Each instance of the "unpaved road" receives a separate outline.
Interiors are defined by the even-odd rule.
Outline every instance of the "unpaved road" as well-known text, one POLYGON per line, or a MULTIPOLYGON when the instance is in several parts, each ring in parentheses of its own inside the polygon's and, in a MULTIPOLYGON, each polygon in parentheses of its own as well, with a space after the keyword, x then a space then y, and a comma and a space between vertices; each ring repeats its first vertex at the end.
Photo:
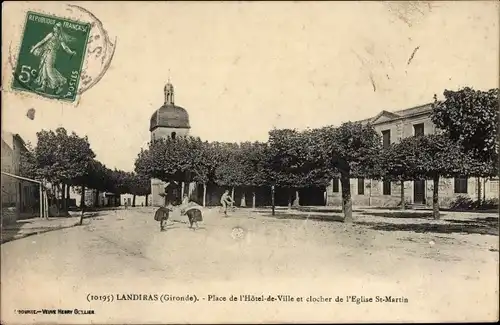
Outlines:
POLYGON ((461 321, 498 320, 498 236, 492 235, 385 230, 374 227, 382 219, 370 215, 358 216, 359 224, 350 225, 334 222, 270 218, 257 213, 240 211, 225 219, 215 210, 205 212, 201 230, 189 230, 183 218, 173 217, 166 232, 159 232, 159 226, 153 220, 151 208, 101 212, 100 216, 86 221, 85 226, 52 232, 7 243, 1 246, 1 308, 2 324, 42 322, 75 323, 148 323, 276 322, 461 321), (115 300, 123 294, 157 295, 196 295, 198 302, 174 302, 115 300), (229 298, 232 294, 262 296, 290 295, 295 301, 279 302, 208 301, 208 294, 229 298), (20 314, 19 310, 43 308, 94 310, 92 315, 66 315, 20 314), (88 301, 89 294, 112 297, 112 302, 88 301), (383 299, 388 295, 406 302, 377 302, 377 296, 383 299), (325 300, 332 297, 332 302, 306 302, 310 296, 325 300), (345 300, 356 294, 360 303, 345 300), (337 295, 344 302, 335 302, 337 295))

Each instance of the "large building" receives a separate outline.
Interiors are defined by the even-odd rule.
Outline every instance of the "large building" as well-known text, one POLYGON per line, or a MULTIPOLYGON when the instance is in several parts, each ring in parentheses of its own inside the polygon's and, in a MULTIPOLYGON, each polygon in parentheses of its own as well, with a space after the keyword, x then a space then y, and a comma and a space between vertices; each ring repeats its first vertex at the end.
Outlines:
POLYGON ((22 152, 27 150, 25 143, 19 135, 8 132, 2 131, 1 138, 1 171, 7 174, 2 173, 1 178, 2 194, 1 198, 2 208, 2 222, 12 222, 21 217, 30 217, 38 215, 39 211, 39 188, 37 184, 8 175, 13 175, 20 176, 21 160, 22 152))
MULTIPOLYGON (((432 103, 394 112, 383 111, 371 118, 359 122, 364 123, 371 123, 377 132, 382 136, 383 146, 385 147, 404 138, 416 135, 432 134, 440 131, 431 121, 432 103)), ((460 196, 466 196, 476 201, 479 189, 483 199, 498 199, 499 191, 499 183, 498 178, 493 179, 485 178, 463 178, 449 179, 441 178, 439 184, 439 194, 440 206, 446 207, 460 196)), ((361 179, 351 179, 351 192, 353 199, 353 204, 360 206, 398 206, 401 201, 401 182, 378 181, 360 178, 361 179)), ((405 199, 407 203, 415 205, 432 205, 433 181, 416 180, 404 182, 405 199)), ((328 187, 326 196, 328 205, 341 205, 341 191, 339 179, 334 179, 328 187)))

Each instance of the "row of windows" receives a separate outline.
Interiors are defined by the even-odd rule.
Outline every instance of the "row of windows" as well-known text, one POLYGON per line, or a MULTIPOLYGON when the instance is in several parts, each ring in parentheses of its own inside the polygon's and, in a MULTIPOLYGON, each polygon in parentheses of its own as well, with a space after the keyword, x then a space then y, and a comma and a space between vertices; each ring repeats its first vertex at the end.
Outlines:
MULTIPOLYGON (((454 193, 459 194, 468 194, 468 178, 454 178, 454 193)), ((365 195, 365 178, 357 178, 357 195, 365 195)), ((383 195, 391 195, 391 181, 383 181, 383 195)), ((332 187, 334 193, 338 193, 340 190, 339 179, 333 179, 332 187)))
MULTIPOLYGON (((391 142, 391 131, 389 130, 384 130, 383 132, 382 130, 383 146, 385 148, 386 148, 390 146, 391 142)), ((418 123, 420 124, 416 124, 413 126, 414 130, 414 136, 423 136, 424 134, 424 123, 418 123)))

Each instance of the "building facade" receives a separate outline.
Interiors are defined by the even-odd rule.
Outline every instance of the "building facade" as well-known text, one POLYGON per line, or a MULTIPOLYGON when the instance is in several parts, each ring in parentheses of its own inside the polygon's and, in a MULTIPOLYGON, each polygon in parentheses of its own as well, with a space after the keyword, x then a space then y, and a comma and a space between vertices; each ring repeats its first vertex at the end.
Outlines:
MULTIPOLYGON (((362 124, 371 123, 377 132, 382 136, 383 146, 387 146, 392 143, 398 142, 404 138, 416 135, 433 134, 440 131, 431 121, 432 104, 424 105, 393 112, 383 111, 372 118, 360 121, 362 124)), ((498 199, 499 178, 492 179, 486 178, 464 178, 441 178, 439 184, 439 201, 441 207, 447 207, 460 196, 476 200, 480 192, 482 199, 498 199)), ((351 192, 354 204, 360 206, 394 207, 401 203, 401 183, 366 179, 351 179, 351 192)), ((406 204, 428 206, 432 205, 433 182, 429 180, 404 181, 404 191, 406 204)), ((339 179, 334 179, 327 188, 326 199, 328 205, 340 205, 342 201, 340 183, 339 179)))
MULTIPOLYGON (((135 199, 135 205, 136 207, 141 206, 145 206, 149 205, 150 202, 149 195, 147 196, 136 196, 135 199)), ((130 194, 122 194, 120 200, 121 198, 121 205, 124 206, 126 204, 131 207, 134 201, 134 195, 130 194)))
MULTIPOLYGON (((94 189, 85 189, 85 196, 84 198, 86 207, 116 207, 120 206, 121 196, 114 193, 97 191, 94 189)), ((78 208, 80 205, 81 196, 76 201, 78 208)))
MULTIPOLYGON (((38 215, 40 210, 39 205, 39 186, 35 183, 18 179, 8 175, 2 174, 1 176, 2 194, 1 198, 2 206, 2 217, 5 217, 6 221, 11 222, 24 217, 32 217, 38 215)), ((21 160, 22 152, 27 150, 25 143, 19 135, 8 132, 2 131, 1 140, 1 171, 10 174, 20 176, 21 160)))
MULTIPOLYGON (((188 136, 190 130, 189 115, 187 111, 182 107, 175 105, 174 94, 174 88, 170 81, 164 86, 164 104, 152 114, 150 121, 151 142, 162 139, 181 137, 188 136)), ((192 197, 197 197, 196 191, 197 187, 195 183, 189 184, 171 182, 167 183, 157 179, 151 179, 151 206, 161 206, 165 204, 169 201, 174 204, 179 203, 185 193, 192 197)))

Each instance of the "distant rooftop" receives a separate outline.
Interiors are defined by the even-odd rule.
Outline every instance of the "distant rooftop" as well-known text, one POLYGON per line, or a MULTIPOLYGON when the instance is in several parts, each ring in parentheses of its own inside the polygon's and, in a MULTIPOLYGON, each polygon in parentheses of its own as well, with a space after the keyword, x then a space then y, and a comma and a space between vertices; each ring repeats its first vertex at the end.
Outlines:
POLYGON ((376 120, 381 116, 384 115, 390 117, 392 118, 390 119, 397 119, 411 116, 417 114, 424 113, 428 112, 432 110, 432 103, 428 103, 426 104, 425 104, 409 108, 392 112, 384 110, 375 116, 360 121, 358 122, 365 123, 372 122, 376 120))
POLYGON ((19 142, 23 145, 21 146, 26 147, 26 143, 25 142, 19 134, 15 134, 11 132, 2 130, 1 133, 1 138, 12 150, 14 147, 14 140, 20 141, 19 142))

